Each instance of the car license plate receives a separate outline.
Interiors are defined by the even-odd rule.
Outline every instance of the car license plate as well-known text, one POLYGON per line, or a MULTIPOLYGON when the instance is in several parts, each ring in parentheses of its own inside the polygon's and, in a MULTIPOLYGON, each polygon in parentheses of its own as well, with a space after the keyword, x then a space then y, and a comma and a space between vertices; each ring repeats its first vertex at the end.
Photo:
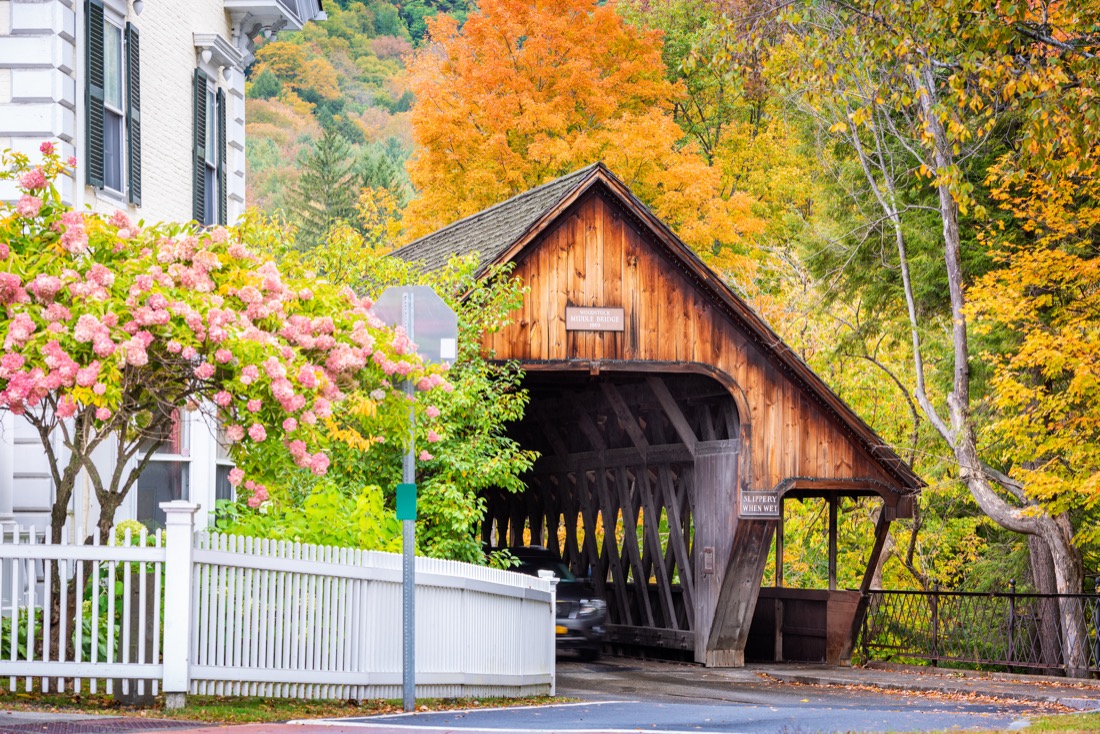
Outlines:
POLYGON ((560 625, 556 625, 555 630, 557 635, 562 635, 567 634, 567 627, 560 625))

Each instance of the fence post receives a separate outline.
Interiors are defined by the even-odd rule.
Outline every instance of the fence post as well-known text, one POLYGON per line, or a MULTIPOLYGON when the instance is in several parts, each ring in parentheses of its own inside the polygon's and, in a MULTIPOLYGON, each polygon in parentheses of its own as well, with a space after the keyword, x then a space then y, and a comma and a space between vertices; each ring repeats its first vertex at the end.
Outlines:
POLYGON ((166 515, 164 589, 163 689, 166 709, 179 709, 185 705, 189 684, 191 638, 192 580, 193 570, 194 516, 200 505, 185 501, 178 500, 159 504, 166 515))
POLYGON ((1093 626, 1095 633, 1093 649, 1093 658, 1089 667, 1094 670, 1100 668, 1100 577, 1097 577, 1095 584, 1095 592, 1097 596, 1093 599, 1092 618, 1093 626))
POLYGON ((1009 605, 1008 646, 1008 652, 1007 661, 1009 665, 1010 672, 1012 672, 1012 663, 1015 662, 1015 629, 1017 622, 1016 597, 1016 582, 1012 578, 1009 583, 1009 605))
POLYGON ((556 624, 557 620, 556 607, 556 587, 559 581, 553 571, 547 570, 539 570, 538 575, 548 581, 550 585, 550 625, 553 633, 550 637, 549 648, 550 696, 556 696, 556 624))
POLYGON ((938 647, 939 625, 939 592, 940 586, 938 581, 933 583, 932 607, 931 611, 932 615, 932 652, 931 663, 932 667, 937 667, 938 663, 938 647))

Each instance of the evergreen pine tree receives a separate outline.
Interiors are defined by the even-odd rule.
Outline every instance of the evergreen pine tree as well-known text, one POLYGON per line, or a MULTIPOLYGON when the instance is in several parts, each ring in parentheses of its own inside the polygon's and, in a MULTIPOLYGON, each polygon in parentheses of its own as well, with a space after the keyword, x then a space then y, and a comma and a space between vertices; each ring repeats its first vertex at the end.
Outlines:
POLYGON ((339 221, 354 222, 356 218, 356 204, 359 192, 359 178, 355 170, 356 158, 348 141, 333 129, 326 129, 312 152, 305 155, 300 162, 301 173, 291 198, 292 217, 299 229, 298 244, 307 249, 321 245, 326 232, 339 221))
POLYGON ((282 85, 278 77, 269 69, 264 69, 259 75, 254 78, 248 86, 247 97, 257 99, 269 99, 277 97, 282 89, 282 85))

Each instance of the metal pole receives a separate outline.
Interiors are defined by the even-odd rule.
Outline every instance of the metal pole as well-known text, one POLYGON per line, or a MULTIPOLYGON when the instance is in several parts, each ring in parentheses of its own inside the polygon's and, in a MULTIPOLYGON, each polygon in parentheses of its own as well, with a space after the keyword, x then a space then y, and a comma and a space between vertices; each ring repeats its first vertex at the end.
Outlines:
MULTIPOLYGON (((403 629, 402 684, 404 712, 415 711, 415 520, 405 518, 402 522, 402 549, 403 607, 402 611, 403 629)), ((405 390, 409 400, 409 446, 403 462, 402 482, 408 484, 415 484, 415 413, 412 401, 414 386, 411 379, 405 381, 405 390)), ((413 293, 404 293, 402 297, 402 322, 409 340, 414 341, 413 304, 413 293)))

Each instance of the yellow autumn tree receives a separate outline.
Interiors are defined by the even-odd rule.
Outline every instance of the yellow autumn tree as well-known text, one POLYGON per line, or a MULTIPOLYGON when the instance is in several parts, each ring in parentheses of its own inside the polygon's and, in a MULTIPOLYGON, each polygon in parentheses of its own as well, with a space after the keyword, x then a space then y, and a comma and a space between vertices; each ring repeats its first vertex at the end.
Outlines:
POLYGON ((683 88, 668 81, 661 56, 661 35, 625 24, 612 6, 589 0, 484 0, 461 28, 445 15, 429 22, 429 39, 410 64, 411 87, 417 99, 412 116, 419 153, 409 165, 410 176, 419 194, 407 210, 408 236, 416 237, 595 161, 602 161, 711 264, 742 284, 752 279, 759 256, 752 243, 765 224, 753 213, 754 199, 743 192, 722 193, 722 171, 707 164, 694 144, 684 144, 684 135, 670 113, 683 88))
MULTIPOLYGON (((1010 348, 982 356, 994 367, 988 401, 992 418, 986 433, 987 442, 1001 451, 1000 459, 1027 490, 1029 496, 1054 513, 1073 512, 1078 519, 1077 543, 1086 548, 1100 543, 1100 348, 1100 261, 1096 238, 1100 228, 1100 175, 1080 175, 1079 171, 1096 171, 1100 156, 1080 156, 1073 162, 1075 176, 1029 172, 1001 179, 992 196, 1020 225, 1014 242, 999 257, 1000 263, 970 290, 971 312, 978 334, 995 335, 997 344, 1007 344, 1010 348)), ((1007 159, 991 170, 998 177, 1016 162, 1007 159)), ((987 238, 995 241, 1009 235, 993 227, 987 238)))
POLYGON ((323 57, 308 58, 307 49, 299 44, 283 41, 271 41, 256 51, 257 63, 253 73, 257 76, 266 71, 270 72, 283 83, 288 91, 299 97, 304 94, 315 95, 321 99, 330 100, 338 98, 340 94, 337 72, 330 62, 323 57))

